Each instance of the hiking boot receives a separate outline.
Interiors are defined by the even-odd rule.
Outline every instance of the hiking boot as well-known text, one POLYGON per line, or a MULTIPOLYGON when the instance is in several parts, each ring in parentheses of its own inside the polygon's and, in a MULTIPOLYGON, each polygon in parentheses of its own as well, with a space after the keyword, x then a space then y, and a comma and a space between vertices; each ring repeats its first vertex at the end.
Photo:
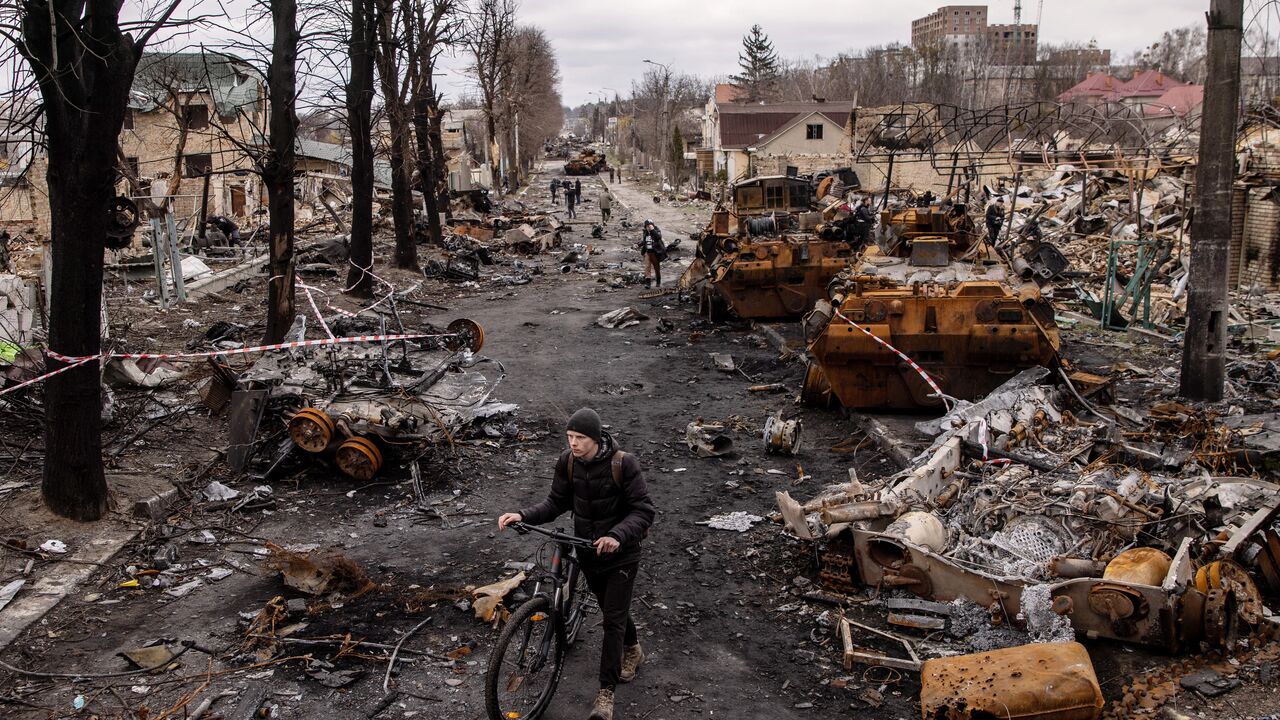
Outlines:
POLYGON ((636 676, 638 668, 645 659, 645 655, 639 643, 625 647, 620 676, 620 681, 626 683, 633 681, 636 676))
POLYGON ((612 720, 614 707, 614 690, 603 688, 599 690, 591 713, 588 717, 588 720, 612 720))

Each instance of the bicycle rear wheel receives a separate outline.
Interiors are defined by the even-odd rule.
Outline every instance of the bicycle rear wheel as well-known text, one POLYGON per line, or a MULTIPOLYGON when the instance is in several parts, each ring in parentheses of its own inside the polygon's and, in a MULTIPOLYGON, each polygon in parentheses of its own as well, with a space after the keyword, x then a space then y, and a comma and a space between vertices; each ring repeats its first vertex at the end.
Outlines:
POLYGON ((566 648, 573 647, 585 622, 586 616, 595 607, 594 598, 580 570, 574 570, 566 605, 568 609, 565 625, 566 648))
POLYGON ((554 695, 562 670, 565 645, 563 629, 557 626, 550 611, 551 603, 549 598, 541 596, 529 600, 514 612, 500 635, 491 655, 486 676, 486 706, 490 720, 536 720, 545 710, 554 695))

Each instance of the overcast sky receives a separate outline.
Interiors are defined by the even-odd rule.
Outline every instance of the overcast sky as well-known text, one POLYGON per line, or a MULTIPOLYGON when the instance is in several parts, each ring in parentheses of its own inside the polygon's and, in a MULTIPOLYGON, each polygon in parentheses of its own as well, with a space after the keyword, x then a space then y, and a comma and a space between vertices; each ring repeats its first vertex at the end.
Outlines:
MULTIPOLYGON (((754 22, 762 25, 780 56, 787 59, 825 57, 895 42, 909 44, 911 21, 940 7, 936 0, 838 0, 826 3, 797 3, 784 0, 520 0, 519 21, 541 27, 553 43, 559 60, 564 104, 574 106, 600 98, 595 93, 628 95, 632 82, 646 71, 645 58, 668 64, 676 71, 720 79, 736 72, 742 37, 754 22)), ((1115 63, 1157 40, 1164 31, 1193 24, 1202 27, 1209 0, 1044 0, 1040 24, 1040 41, 1050 43, 1097 41, 1101 48, 1112 49, 1115 63)), ((1272 36, 1280 35, 1280 4, 1265 0, 1246 0, 1246 21, 1252 20, 1251 29, 1269 29, 1272 36)), ((475 90, 465 71, 466 59, 447 59, 442 87, 452 99, 475 90)), ((202 10, 221 7, 237 14, 253 0, 188 0, 202 10)), ((1013 3, 988 4, 989 23, 1012 23, 1013 3)), ((1035 23, 1041 5, 1029 0, 1023 4, 1023 22, 1035 23)), ((136 4, 152 5, 158 0, 127 0, 126 13, 136 4)), ((219 32, 205 28, 192 34, 211 38, 219 32)))
MULTIPOLYGON (((644 74, 644 58, 672 65, 672 69, 704 76, 724 76, 735 72, 742 37, 753 23, 759 23, 770 37, 779 55, 788 58, 823 56, 893 42, 910 43, 910 21, 928 14, 943 3, 922 0, 875 2, 867 0, 838 0, 826 3, 801 3, 773 0, 524 0, 519 11, 522 21, 542 27, 552 40, 559 58, 565 104, 573 106, 596 99, 590 93, 610 86, 626 94, 632 80, 644 74)), ((1195 23, 1202 25, 1209 0, 1045 0, 1040 33, 1042 42, 1086 42, 1093 38, 1120 58, 1155 41, 1164 30, 1195 23)), ((1012 23, 1013 1, 987 5, 989 23, 1012 23)), ((1023 3, 1023 22, 1035 22, 1039 5, 1033 0, 1023 3)))

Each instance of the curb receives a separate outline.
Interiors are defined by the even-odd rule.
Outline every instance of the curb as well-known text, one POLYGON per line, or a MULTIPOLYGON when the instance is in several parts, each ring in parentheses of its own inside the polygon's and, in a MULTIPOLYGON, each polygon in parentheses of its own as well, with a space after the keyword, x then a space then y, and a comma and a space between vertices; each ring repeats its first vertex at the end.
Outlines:
POLYGON ((752 331, 760 334, 765 337, 771 345, 781 353, 795 353, 802 352, 803 349, 799 350, 788 347, 785 339, 775 330, 766 324, 752 320, 751 325, 752 331))
POLYGON ((141 533, 141 529, 109 530, 86 544, 77 552, 65 559, 77 562, 65 562, 53 568, 29 588, 24 588, 16 598, 0 614, 0 650, 4 650, 27 628, 36 622, 89 579, 99 568, 141 533))

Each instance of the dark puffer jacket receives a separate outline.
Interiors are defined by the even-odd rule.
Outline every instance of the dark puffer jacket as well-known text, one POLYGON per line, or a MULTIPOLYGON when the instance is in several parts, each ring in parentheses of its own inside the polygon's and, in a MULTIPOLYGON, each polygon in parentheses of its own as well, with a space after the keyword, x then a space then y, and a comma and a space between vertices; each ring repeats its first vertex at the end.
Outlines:
POLYGON ((630 454, 625 455, 622 462, 621 483, 614 483, 612 461, 617 448, 610 434, 604 433, 601 450, 595 458, 586 461, 575 458, 566 450, 558 460, 550 492, 545 500, 519 512, 524 522, 537 525, 549 522, 567 511, 574 512, 574 535, 594 540, 609 535, 621 544, 614 553, 599 556, 592 550, 578 550, 578 556, 584 567, 594 570, 607 570, 638 561, 641 553, 641 543, 656 515, 638 460, 630 454), (574 463, 571 488, 568 472, 569 461, 574 463))

